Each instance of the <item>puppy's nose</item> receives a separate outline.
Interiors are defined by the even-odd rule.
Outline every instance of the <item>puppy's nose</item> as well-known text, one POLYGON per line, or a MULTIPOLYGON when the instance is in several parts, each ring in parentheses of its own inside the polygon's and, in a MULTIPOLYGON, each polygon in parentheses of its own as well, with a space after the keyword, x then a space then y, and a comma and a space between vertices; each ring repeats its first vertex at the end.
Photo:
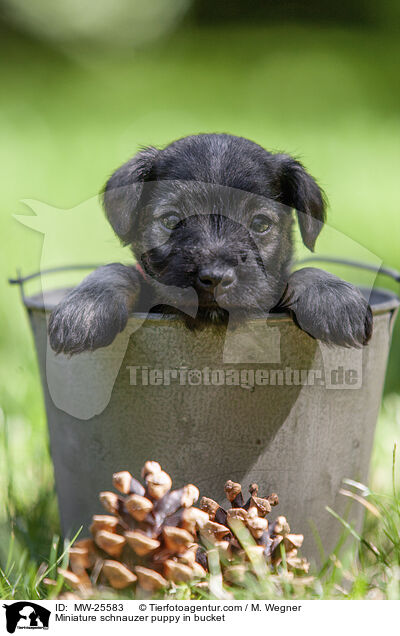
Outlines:
POLYGON ((209 268, 203 268, 198 272, 197 283, 201 288, 207 291, 212 291, 219 285, 225 289, 231 287, 236 280, 236 276, 234 270, 230 268, 229 269, 209 268))

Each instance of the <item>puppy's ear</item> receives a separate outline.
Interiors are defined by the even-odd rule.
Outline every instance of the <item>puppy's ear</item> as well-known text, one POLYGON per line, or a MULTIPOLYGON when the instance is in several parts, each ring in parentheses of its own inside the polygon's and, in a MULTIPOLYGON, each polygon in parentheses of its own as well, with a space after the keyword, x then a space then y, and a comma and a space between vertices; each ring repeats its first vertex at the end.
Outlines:
POLYGON ((142 194, 144 182, 151 180, 151 171, 159 151, 153 147, 149 147, 144 149, 137 154, 130 160, 119 168, 110 178, 106 184, 103 191, 103 202, 107 217, 115 232, 123 242, 129 242, 130 236, 134 221, 135 212, 142 194))
POLYGON ((278 176, 280 188, 280 201, 284 204, 295 209, 297 213, 301 234, 304 244, 312 251, 325 219, 325 198, 323 192, 314 179, 305 169, 301 163, 288 155, 283 154, 273 155, 274 160, 277 162, 278 176))

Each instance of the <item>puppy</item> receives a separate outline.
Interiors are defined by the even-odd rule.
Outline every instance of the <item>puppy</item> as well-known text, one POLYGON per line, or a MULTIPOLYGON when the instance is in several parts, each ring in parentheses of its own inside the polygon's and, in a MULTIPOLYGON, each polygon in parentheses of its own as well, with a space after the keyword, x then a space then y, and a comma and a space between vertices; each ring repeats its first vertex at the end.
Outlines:
POLYGON ((366 345, 372 333, 372 316, 370 307, 357 288, 329 273, 312 267, 290 272, 293 253, 293 209, 296 213, 303 242, 312 251, 325 219, 325 203, 321 189, 300 162, 285 154, 272 154, 250 140, 224 134, 202 134, 179 139, 161 150, 151 147, 142 150, 113 174, 106 184, 103 194, 104 206, 109 221, 122 243, 130 245, 139 267, 112 264, 100 267, 64 298, 51 314, 49 325, 50 345, 58 353, 73 354, 109 345, 125 326, 131 312, 150 308, 178 313, 190 328, 199 328, 210 323, 225 323, 228 319, 241 320, 249 315, 286 310, 290 311, 298 325, 311 336, 332 344, 355 347, 366 345))

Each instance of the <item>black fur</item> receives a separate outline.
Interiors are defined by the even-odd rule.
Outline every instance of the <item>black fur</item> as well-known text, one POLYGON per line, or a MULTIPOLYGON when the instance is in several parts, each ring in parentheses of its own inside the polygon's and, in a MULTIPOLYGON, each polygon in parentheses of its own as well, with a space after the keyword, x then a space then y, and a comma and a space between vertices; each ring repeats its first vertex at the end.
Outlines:
POLYGON ((198 327, 208 323, 239 319, 250 313, 265 313, 275 309, 290 309, 299 326, 313 337, 341 346, 361 346, 369 340, 372 330, 371 310, 357 288, 321 270, 306 268, 290 274, 293 251, 292 240, 292 208, 296 209, 302 237, 306 246, 312 251, 325 218, 325 206, 322 192, 315 181, 298 161, 287 155, 270 153, 249 140, 228 135, 208 134, 187 137, 174 142, 162 150, 151 148, 144 149, 111 176, 103 192, 106 214, 114 230, 123 242, 131 245, 134 255, 147 274, 145 282, 133 267, 114 264, 97 269, 65 298, 52 313, 49 324, 50 344, 55 351, 72 354, 108 345, 125 326, 132 309, 148 309, 152 306, 178 307, 188 326, 198 327), (183 293, 189 287, 197 291, 195 315, 193 320, 193 297, 183 293))
POLYGON ((130 268, 117 263, 101 267, 87 276, 81 284, 70 292, 57 306, 51 314, 49 322, 49 333, 51 347, 58 353, 62 352, 70 354, 80 353, 87 350, 94 350, 111 344, 117 334, 125 328, 130 313, 133 309, 140 287, 139 275, 135 267, 130 268))

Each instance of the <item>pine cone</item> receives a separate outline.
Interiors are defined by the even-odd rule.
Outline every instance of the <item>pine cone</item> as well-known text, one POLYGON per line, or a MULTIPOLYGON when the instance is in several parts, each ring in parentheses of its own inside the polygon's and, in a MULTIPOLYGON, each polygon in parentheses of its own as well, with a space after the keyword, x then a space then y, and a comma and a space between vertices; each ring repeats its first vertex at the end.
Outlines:
MULTIPOLYGON (((258 497, 259 486, 255 483, 251 484, 249 490, 250 496, 245 503, 240 484, 228 480, 225 485, 225 493, 232 507, 226 511, 215 501, 205 497, 201 499, 200 508, 209 515, 210 520, 199 532, 203 544, 210 546, 218 547, 223 565, 223 573, 226 580, 237 583, 249 569, 249 548, 252 554, 263 558, 273 572, 282 563, 281 543, 283 543, 287 570, 307 573, 310 565, 306 559, 298 557, 297 553, 302 544, 304 539, 303 535, 291 533, 289 525, 285 517, 280 516, 270 526, 266 517, 270 513, 271 509, 279 503, 278 495, 274 493, 265 497, 258 497), (243 535, 242 528, 247 528, 249 534, 243 538, 246 543, 245 550, 240 540, 243 535)), ((207 566, 205 553, 200 557, 201 547, 197 555, 206 569, 207 566)))
POLYGON ((225 493, 232 507, 225 511, 215 500, 203 497, 198 508, 192 506, 199 498, 199 490, 192 483, 176 490, 171 490, 172 480, 156 461, 147 461, 142 470, 143 485, 126 470, 113 474, 113 484, 118 493, 101 491, 99 498, 108 515, 94 515, 90 530, 94 539, 83 539, 76 542, 69 552, 69 570, 59 570, 69 585, 85 597, 93 593, 93 587, 100 584, 119 590, 137 584, 145 591, 153 593, 171 583, 199 583, 206 578, 208 569, 207 551, 211 548, 218 549, 224 577, 228 583, 240 583, 247 571, 251 571, 251 553, 260 556, 273 571, 282 561, 281 543, 285 549, 287 569, 307 572, 309 565, 306 560, 298 557, 297 552, 303 541, 303 535, 292 534, 285 517, 280 516, 269 526, 266 516, 278 502, 278 496, 259 497, 257 483, 250 486, 250 496, 245 503, 240 484, 228 480, 225 485, 225 493), (244 550, 240 532, 244 528, 249 540, 244 550))

